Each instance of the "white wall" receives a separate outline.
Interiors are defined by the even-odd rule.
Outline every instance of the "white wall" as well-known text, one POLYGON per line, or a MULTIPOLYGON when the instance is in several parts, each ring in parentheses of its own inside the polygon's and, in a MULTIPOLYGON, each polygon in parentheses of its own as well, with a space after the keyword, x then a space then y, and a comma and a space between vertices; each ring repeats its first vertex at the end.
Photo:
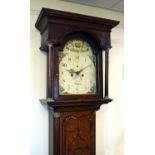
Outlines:
POLYGON ((40 36, 39 32, 35 29, 34 25, 38 16, 40 9, 44 7, 73 12, 89 15, 106 18, 117 20, 121 21, 120 22, 119 26, 113 29, 111 38, 113 47, 110 52, 110 64, 109 68, 110 72, 109 87, 109 95, 114 101, 107 105, 103 105, 99 111, 97 112, 96 121, 96 155, 123 155, 123 148, 122 150, 123 142, 123 38, 124 33, 123 28, 123 14, 103 9, 96 8, 88 6, 85 6, 68 2, 61 1, 55 0, 31 0, 31 17, 30 15, 31 23, 31 53, 30 57, 31 65, 31 104, 32 108, 31 113, 31 155, 48 155, 48 112, 46 107, 40 104, 39 99, 46 98, 46 54, 39 51, 40 43, 40 36))

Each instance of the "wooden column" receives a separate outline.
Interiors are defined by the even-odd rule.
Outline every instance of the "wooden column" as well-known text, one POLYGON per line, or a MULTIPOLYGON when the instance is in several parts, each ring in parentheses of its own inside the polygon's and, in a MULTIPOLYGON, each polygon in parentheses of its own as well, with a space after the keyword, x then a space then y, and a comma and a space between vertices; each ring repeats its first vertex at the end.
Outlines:
POLYGON ((47 90, 47 98, 52 98, 52 68, 53 64, 51 63, 53 63, 52 58, 53 44, 52 43, 48 43, 48 47, 47 60, 47 87, 48 85, 47 90))
POLYGON ((109 48, 106 48, 105 51, 105 97, 108 97, 109 93, 108 86, 109 72, 109 48))

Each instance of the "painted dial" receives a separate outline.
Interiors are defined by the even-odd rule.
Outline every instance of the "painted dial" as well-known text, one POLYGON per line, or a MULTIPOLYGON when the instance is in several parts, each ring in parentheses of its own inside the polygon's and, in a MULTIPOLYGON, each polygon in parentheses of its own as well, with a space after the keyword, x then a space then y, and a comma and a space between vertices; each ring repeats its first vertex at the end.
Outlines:
POLYGON ((95 94, 96 92, 96 57, 93 53, 92 49, 89 43, 83 40, 78 39, 74 39, 67 42, 64 47, 63 51, 59 53, 59 94, 64 95, 71 95, 76 94, 74 95, 87 94, 95 94))

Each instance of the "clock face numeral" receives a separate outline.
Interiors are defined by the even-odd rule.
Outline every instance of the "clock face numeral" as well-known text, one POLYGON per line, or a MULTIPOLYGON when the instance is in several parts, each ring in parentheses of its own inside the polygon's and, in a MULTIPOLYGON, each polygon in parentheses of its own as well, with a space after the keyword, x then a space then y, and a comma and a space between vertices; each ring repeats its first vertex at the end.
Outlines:
POLYGON ((70 85, 68 85, 68 92, 70 89, 70 85))
POLYGON ((76 60, 79 60, 79 56, 76 56, 76 60))
POLYGON ((92 49, 91 47, 86 41, 77 39, 76 40, 72 40, 68 41, 64 47, 63 53, 62 51, 60 55, 61 58, 59 64, 59 93, 62 95, 83 94, 95 94, 96 92, 96 66, 95 68, 96 59, 95 55, 93 55, 92 49), (63 92, 62 90, 63 87, 63 92), (63 58, 62 56, 63 54, 63 58))
POLYGON ((67 67, 67 64, 65 63, 62 64, 63 67, 67 67))
POLYGON ((71 58, 68 58, 68 61, 71 61, 71 58))

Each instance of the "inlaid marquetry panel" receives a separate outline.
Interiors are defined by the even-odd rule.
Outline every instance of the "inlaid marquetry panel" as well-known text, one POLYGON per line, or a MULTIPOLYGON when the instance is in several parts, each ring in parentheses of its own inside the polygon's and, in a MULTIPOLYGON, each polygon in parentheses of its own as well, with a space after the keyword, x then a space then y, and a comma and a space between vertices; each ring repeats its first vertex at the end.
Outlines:
POLYGON ((95 112, 93 111, 87 111, 83 112, 65 112, 61 114, 60 120, 61 128, 60 126, 60 131, 62 138, 61 143, 61 147, 60 149, 61 155, 95 155, 95 150, 94 146, 95 142, 95 112))

